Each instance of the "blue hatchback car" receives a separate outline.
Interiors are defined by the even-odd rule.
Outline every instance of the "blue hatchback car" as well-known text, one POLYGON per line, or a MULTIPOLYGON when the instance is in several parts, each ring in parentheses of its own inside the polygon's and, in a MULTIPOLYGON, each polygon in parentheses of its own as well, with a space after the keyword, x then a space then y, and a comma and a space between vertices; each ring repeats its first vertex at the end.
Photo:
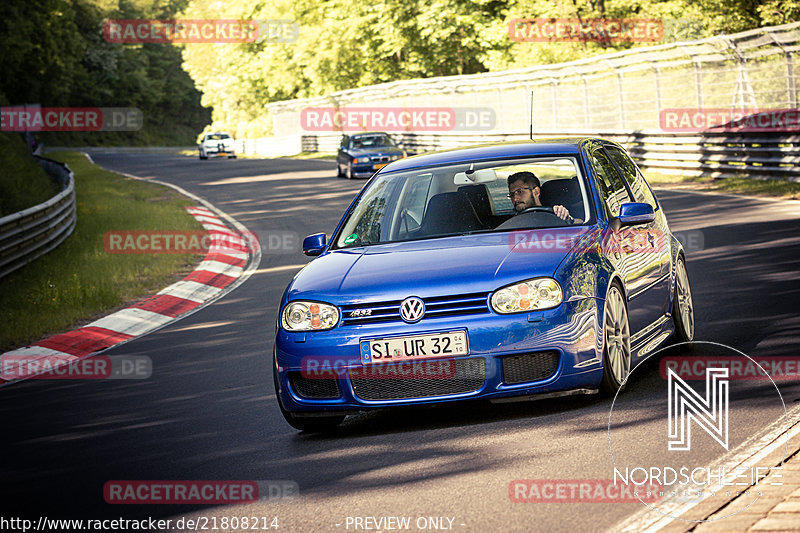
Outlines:
POLYGON ((670 231, 665 214, 635 163, 618 144, 600 139, 586 138, 504 143, 429 153, 390 163, 368 181, 347 210, 328 242, 325 233, 306 237, 303 252, 316 258, 295 275, 281 299, 273 359, 275 388, 281 410, 289 424, 300 430, 319 431, 335 427, 349 414, 370 409, 476 399, 511 400, 530 395, 545 397, 602 392, 611 396, 624 387, 630 368, 674 334, 681 342, 694 338, 693 305, 682 246, 670 231))

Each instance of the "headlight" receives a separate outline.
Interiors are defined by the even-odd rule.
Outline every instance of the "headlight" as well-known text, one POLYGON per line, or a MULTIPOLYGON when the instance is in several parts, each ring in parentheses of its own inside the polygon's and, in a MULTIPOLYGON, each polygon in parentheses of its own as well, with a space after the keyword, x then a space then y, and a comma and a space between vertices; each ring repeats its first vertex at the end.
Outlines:
POLYGON ((356 164, 368 162, 369 162, 369 159, 367 158, 360 158, 362 159, 357 158, 353 158, 352 164, 356 164))
POLYGON ((397 154, 399 155, 395 155, 391 156, 390 160, 393 161, 395 161, 400 159, 404 156, 397 154))
POLYGON ((333 328, 338 322, 339 318, 339 313, 336 307, 325 303, 301 301, 295 301, 288 304, 284 309, 282 315, 282 324, 283 328, 289 331, 306 331, 325 330, 333 328))
POLYGON ((492 308, 497 312, 503 314, 549 309, 558 306, 562 301, 563 295, 560 285, 553 278, 535 278, 503 287, 495 292, 491 299, 492 308))

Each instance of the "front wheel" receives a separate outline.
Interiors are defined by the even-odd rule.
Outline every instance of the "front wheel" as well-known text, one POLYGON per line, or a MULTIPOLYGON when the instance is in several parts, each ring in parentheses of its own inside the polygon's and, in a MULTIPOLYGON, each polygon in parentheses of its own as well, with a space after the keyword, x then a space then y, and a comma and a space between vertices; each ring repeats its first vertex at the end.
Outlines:
POLYGON ((615 283, 609 290, 606 298, 603 315, 604 348, 603 353, 603 372, 600 388, 603 395, 612 396, 624 390, 626 381, 630 371, 631 356, 629 323, 625 299, 619 287, 615 283))
POLYGON ((345 176, 348 180, 353 178, 353 173, 352 164, 350 161, 346 167, 345 176))
POLYGON ((675 328, 677 342, 688 342, 693 340, 694 336, 694 325, 693 302, 689 281, 684 258, 679 255, 676 265, 676 277, 674 286, 673 301, 673 319, 675 328))

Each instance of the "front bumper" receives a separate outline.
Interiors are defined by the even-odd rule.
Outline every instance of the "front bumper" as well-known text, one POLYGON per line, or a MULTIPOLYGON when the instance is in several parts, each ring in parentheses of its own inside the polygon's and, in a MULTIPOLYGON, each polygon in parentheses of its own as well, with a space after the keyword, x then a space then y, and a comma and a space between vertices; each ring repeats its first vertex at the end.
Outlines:
POLYGON ((206 148, 200 151, 205 155, 210 157, 235 155, 235 152, 233 148, 224 148, 220 149, 216 147, 212 148, 206 148))
POLYGON ((380 169, 374 169, 374 165, 370 163, 371 164, 365 165, 352 165, 352 176, 355 178, 370 178, 380 169))
POLYGON ((602 303, 592 297, 563 303, 553 310, 507 315, 501 315, 491 311, 478 314, 424 319, 416 324, 399 322, 344 326, 340 325, 328 331, 299 333, 278 329, 273 365, 278 377, 278 394, 285 411, 297 413, 316 413, 361 410, 394 406, 447 402, 465 399, 495 399, 598 387, 602 373, 602 348, 597 319, 602 314, 602 303), (381 367, 380 372, 361 365, 359 341, 363 338, 375 338, 444 331, 467 330, 470 354, 462 357, 405 362, 381 367))

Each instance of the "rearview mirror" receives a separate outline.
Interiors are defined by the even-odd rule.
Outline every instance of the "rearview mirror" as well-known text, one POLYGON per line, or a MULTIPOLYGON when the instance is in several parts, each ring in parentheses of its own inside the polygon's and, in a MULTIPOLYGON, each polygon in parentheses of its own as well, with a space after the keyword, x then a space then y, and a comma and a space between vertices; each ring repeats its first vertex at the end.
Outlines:
POLYGON ((644 203, 623 203, 620 208, 620 212, 619 216, 614 218, 611 223, 611 227, 615 231, 622 227, 649 223, 655 220, 655 216, 653 208, 650 204, 644 203))
POLYGON ((454 177, 454 184, 459 185, 477 184, 494 182, 498 179, 494 169, 490 169, 472 170, 456 173, 454 177))
POLYGON ((326 245, 326 233, 319 233, 305 237, 303 243, 303 253, 308 256, 317 256, 321 254, 326 245))

